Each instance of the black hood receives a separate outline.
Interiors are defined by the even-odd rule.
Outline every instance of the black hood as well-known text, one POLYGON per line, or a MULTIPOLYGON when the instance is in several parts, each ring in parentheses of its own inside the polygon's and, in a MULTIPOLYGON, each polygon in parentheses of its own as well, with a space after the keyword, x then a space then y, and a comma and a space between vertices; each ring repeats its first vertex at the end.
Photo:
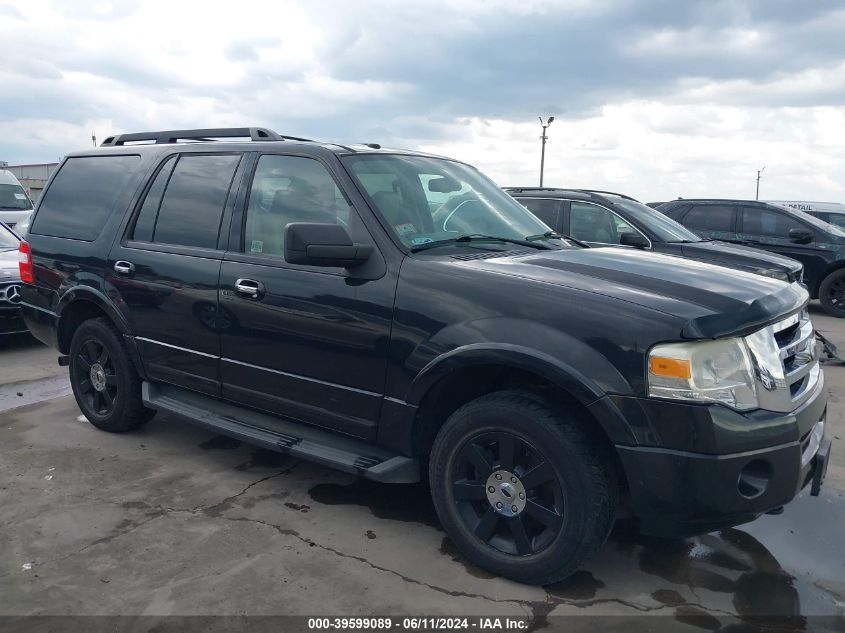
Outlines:
POLYGON ((717 241, 700 241, 702 242, 684 243, 682 249, 684 256, 753 272, 760 269, 768 269, 784 272, 790 280, 797 280, 802 267, 801 263, 790 258, 759 249, 717 241))
POLYGON ((476 260, 466 263, 496 273, 513 275, 544 283, 569 287, 611 297, 676 316, 684 322, 681 335, 690 338, 713 338, 748 333, 800 309, 808 302, 808 294, 801 285, 695 260, 632 249, 602 248, 536 252, 536 254, 476 260))

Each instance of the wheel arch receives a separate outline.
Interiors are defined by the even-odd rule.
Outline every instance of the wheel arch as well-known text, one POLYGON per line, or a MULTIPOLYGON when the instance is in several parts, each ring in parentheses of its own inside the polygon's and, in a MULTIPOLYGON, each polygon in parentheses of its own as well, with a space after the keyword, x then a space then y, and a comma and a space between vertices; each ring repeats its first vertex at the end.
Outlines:
POLYGON ((530 350, 511 345, 481 345, 466 346, 444 355, 424 368, 414 382, 407 401, 417 407, 409 440, 413 454, 425 455, 446 419, 462 405, 484 394, 499 390, 516 388, 539 394, 555 404, 577 412, 579 420, 601 436, 608 445, 635 443, 634 434, 622 415, 601 387, 571 366, 537 350, 530 350))

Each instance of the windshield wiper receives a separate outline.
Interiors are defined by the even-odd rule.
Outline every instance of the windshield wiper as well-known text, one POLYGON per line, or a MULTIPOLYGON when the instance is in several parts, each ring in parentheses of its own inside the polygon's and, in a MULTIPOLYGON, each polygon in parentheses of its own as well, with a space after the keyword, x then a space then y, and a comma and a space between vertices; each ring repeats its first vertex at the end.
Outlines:
POLYGON ((421 244, 411 248, 411 252, 417 252, 446 245, 458 243, 466 243, 479 241, 497 241, 521 245, 540 250, 552 250, 550 246, 525 239, 518 239, 499 236, 495 236, 480 234, 465 234, 457 237, 421 244))
POLYGON ((548 231, 542 234, 528 236, 524 239, 528 241, 534 241, 542 239, 565 239, 585 248, 589 248, 589 245, 569 235, 560 233, 553 231, 548 231))

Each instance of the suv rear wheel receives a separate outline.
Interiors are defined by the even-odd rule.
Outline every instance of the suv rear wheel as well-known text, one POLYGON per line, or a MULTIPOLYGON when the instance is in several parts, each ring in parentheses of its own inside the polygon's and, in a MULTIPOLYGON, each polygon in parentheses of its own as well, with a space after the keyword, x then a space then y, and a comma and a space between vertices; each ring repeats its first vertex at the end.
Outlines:
POLYGON ((88 420, 99 429, 110 432, 124 432, 140 426, 153 417, 154 411, 143 406, 141 398, 141 380, 118 333, 106 318, 99 318, 86 321, 76 329, 71 342, 69 370, 72 389, 78 405, 88 420))
POLYGON ((832 316, 841 318, 845 317, 845 269, 839 269, 828 274, 823 280, 819 288, 819 300, 825 312, 832 316))
POLYGON ((449 418, 434 441, 429 470, 432 498, 440 519, 447 533, 469 559, 478 565, 513 580, 533 584, 548 584, 569 576, 602 546, 613 524, 618 491, 613 469, 602 446, 580 427, 578 421, 532 394, 505 390, 481 397, 460 408, 449 418))

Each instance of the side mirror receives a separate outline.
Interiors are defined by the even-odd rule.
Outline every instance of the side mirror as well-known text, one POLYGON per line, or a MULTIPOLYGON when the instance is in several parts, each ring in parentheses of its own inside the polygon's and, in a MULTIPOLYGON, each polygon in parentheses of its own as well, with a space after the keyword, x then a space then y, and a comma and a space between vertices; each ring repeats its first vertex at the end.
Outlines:
POLYGON ((645 249, 649 247, 649 240, 639 233, 633 232, 625 232, 620 237, 620 245, 630 246, 636 248, 645 249))
POLYGON ((812 232, 806 229, 790 229, 789 234, 789 239, 793 242, 800 244, 806 244, 812 242, 814 236, 812 232))
POLYGON ((291 223, 286 226, 284 258, 289 263, 303 265, 352 268, 365 262, 372 253, 372 246, 354 243, 345 228, 337 224, 319 223, 291 223))

